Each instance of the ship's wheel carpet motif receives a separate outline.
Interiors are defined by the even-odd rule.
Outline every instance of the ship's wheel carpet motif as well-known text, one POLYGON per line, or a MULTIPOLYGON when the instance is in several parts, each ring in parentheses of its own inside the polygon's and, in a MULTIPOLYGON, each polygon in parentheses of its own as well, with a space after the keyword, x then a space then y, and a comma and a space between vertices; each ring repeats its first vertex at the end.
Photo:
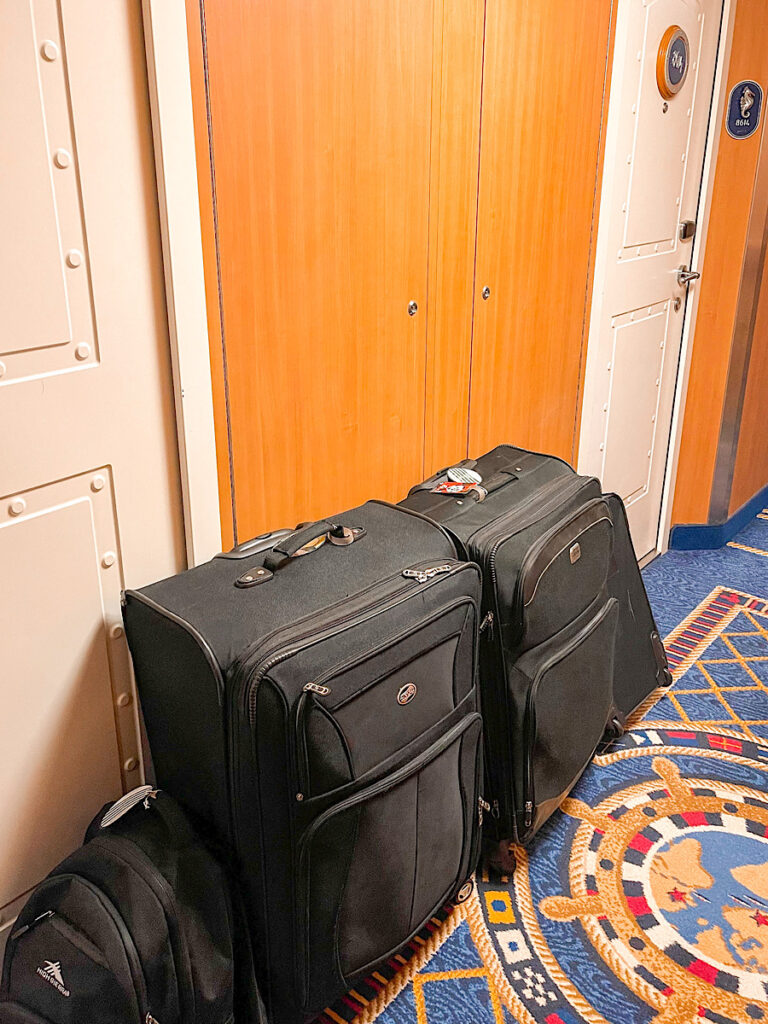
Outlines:
POLYGON ((482 868, 474 895, 459 908, 446 908, 408 948, 319 1019, 326 1024, 572 1024, 685 1024, 704 1020, 720 1024, 768 1023, 768 510, 745 529, 728 548, 710 552, 672 552, 655 561, 644 574, 657 618, 664 633, 674 679, 672 689, 655 693, 636 715, 628 734, 592 762, 572 794, 527 850, 512 846, 507 876, 482 868))

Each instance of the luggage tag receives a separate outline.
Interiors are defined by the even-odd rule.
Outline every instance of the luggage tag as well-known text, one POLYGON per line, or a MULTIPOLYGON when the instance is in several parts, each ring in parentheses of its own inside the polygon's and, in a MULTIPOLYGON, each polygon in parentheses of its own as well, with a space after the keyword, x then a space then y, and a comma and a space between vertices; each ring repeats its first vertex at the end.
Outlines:
POLYGON ((452 467, 446 473, 447 479, 432 488, 432 493, 459 495, 465 494, 477 490, 482 481, 482 476, 475 471, 462 467, 452 467))
POLYGON ((156 798, 157 792, 151 785, 143 785, 129 792, 117 800, 105 814, 100 823, 100 828, 106 828, 113 824, 140 803, 144 804, 145 809, 149 809, 149 798, 156 798))
POLYGON ((431 489, 431 493, 438 493, 456 495, 460 495, 468 493, 476 489, 476 483, 462 483, 450 481, 444 481, 431 489))

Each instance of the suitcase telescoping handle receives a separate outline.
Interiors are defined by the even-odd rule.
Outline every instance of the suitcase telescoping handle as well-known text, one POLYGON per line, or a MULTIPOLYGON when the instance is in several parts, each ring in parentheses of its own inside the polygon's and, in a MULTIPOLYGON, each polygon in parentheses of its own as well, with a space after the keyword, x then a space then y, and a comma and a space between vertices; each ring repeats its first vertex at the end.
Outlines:
POLYGON ((268 552, 264 561, 264 567, 271 572, 276 571, 286 560, 291 558, 314 541, 326 537, 333 545, 345 545, 353 543, 364 535, 365 531, 360 527, 348 527, 325 520, 319 520, 282 539, 268 552))

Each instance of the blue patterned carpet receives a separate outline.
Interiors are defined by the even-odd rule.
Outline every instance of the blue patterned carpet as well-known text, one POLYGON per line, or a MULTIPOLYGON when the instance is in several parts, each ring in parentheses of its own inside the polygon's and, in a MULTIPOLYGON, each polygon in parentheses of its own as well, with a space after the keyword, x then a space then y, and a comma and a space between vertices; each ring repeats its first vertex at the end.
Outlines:
POLYGON ((339 1024, 499 1024, 677 1024, 705 1020, 721 1024, 768 1021, 768 509, 722 550, 666 553, 643 573, 658 623, 666 641, 675 680, 672 689, 646 705, 624 738, 593 761, 562 810, 551 819, 528 850, 511 848, 514 870, 504 876, 481 870, 476 893, 461 908, 449 909, 411 944, 411 958, 399 957, 320 1019, 339 1024))

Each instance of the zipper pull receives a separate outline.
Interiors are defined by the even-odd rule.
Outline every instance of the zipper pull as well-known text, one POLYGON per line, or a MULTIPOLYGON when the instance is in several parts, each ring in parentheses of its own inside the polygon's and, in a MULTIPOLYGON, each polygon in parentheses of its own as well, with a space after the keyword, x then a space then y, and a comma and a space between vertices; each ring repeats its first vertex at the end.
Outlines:
POLYGON ((480 625, 479 632, 481 635, 488 629, 488 637, 489 639, 493 636, 494 614, 490 610, 485 616, 480 625))
POLYGON ((531 826, 533 819, 533 810, 534 806, 532 801, 525 801, 525 814, 524 823, 526 828, 529 828, 531 826))
POLYGON ((491 816, 495 819, 499 819, 500 815, 500 809, 498 800, 494 799, 492 805, 491 812, 491 816))
POLYGON ((150 1012, 147 1012, 145 1019, 145 1024, 159 1024, 159 1023, 150 1012))
POLYGON ((22 935, 35 928, 44 921, 56 915, 54 910, 47 910, 35 918, 27 925, 23 926, 11 934, 9 938, 11 940, 15 940, 22 935))
POLYGON ((491 811, 491 806, 482 796, 478 796, 478 822, 480 826, 482 826, 484 813, 491 811))
POLYGON ((451 564, 442 564, 435 566, 428 567, 421 569, 414 569, 410 568, 403 571, 402 575, 407 578, 413 578, 419 583, 424 583, 438 574, 450 572, 453 567, 451 564))
POLYGON ((331 688, 312 682, 304 684, 303 690, 304 692, 313 693, 321 695, 327 695, 331 693, 331 688))

